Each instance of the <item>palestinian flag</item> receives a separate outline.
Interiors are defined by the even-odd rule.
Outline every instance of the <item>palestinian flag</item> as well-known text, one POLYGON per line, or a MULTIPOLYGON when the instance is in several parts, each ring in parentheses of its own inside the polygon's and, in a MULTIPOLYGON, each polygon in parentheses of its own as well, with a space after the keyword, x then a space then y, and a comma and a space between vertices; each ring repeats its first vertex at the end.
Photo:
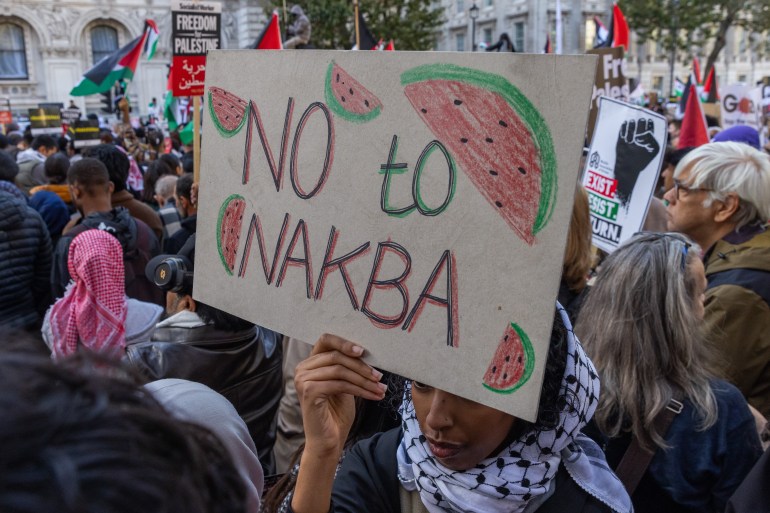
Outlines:
POLYGON ((384 51, 395 51, 394 43, 395 42, 391 39, 384 48, 384 51))
POLYGON ((255 42, 251 46, 252 49, 267 50, 278 50, 283 49, 280 30, 278 13, 274 11, 271 16, 270 21, 265 26, 255 42))
POLYGON ((553 53, 550 36, 550 34, 547 34, 546 42, 543 53, 548 54, 553 53))
POLYGON ((610 35, 610 31, 606 28, 598 17, 594 15, 595 33, 595 39, 594 48, 607 47, 611 45, 610 35))
POLYGON ((83 96, 106 92, 118 81, 123 81, 132 79, 136 69, 140 55, 142 54, 147 36, 147 31, 114 53, 105 57, 89 70, 84 75, 80 82, 68 93, 72 96, 83 96))
POLYGON ((617 3, 613 3, 613 15, 612 32, 613 38, 612 46, 615 47, 623 46, 625 51, 628 52, 629 42, 629 28, 626 19, 617 3))
POLYGON ((145 21, 145 34, 146 36, 144 48, 144 52, 147 56, 148 61, 152 59, 155 53, 157 47, 157 43, 159 39, 159 32, 156 23, 152 20, 149 19, 145 21))
POLYGON ((379 44, 375 38, 367 26, 361 11, 358 11, 358 25, 359 33, 360 47, 353 46, 353 50, 376 50, 379 44))

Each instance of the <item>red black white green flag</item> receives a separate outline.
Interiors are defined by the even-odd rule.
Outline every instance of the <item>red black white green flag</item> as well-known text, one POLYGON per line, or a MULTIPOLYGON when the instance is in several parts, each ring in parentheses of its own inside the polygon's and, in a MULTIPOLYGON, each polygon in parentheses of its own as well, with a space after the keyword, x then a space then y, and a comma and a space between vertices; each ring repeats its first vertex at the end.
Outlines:
POLYGON ((116 81, 124 81, 132 79, 150 31, 146 29, 143 34, 139 36, 112 54, 105 57, 85 73, 82 79, 70 92, 70 96, 85 96, 105 92, 114 86, 116 81))

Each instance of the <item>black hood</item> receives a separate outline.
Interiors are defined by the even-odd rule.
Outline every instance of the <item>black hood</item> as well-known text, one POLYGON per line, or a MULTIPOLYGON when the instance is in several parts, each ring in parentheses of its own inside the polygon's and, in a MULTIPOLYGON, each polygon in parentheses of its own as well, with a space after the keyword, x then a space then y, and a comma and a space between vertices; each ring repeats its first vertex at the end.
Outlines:
POLYGON ((137 226, 135 221, 130 215, 128 210, 123 207, 117 207, 108 212, 98 212, 92 213, 84 218, 81 224, 90 228, 99 229, 110 233, 117 238, 121 245, 125 254, 135 250, 137 243, 137 226))

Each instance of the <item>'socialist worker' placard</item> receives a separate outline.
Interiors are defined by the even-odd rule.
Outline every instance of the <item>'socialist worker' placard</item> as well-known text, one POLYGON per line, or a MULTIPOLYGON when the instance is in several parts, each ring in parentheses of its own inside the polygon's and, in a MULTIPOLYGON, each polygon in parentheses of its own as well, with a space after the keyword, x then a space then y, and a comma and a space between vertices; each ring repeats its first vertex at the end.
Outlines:
POLYGON ((204 113, 207 133, 203 143, 194 291, 196 299, 291 336, 313 343, 324 331, 352 339, 369 349, 369 363, 530 420, 535 419, 552 320, 596 60, 594 56, 487 55, 452 53, 214 51, 209 53, 204 113))
POLYGON ((171 77, 173 96, 198 96, 203 95, 206 64, 206 52, 220 48, 221 12, 221 2, 190 0, 172 0, 172 29, 173 59, 171 77))
POLYGON ((667 126, 665 118, 649 110, 607 98, 601 98, 598 117, 583 175, 583 185, 588 192, 594 245, 609 253, 639 230, 643 224, 659 173, 664 152, 667 126))

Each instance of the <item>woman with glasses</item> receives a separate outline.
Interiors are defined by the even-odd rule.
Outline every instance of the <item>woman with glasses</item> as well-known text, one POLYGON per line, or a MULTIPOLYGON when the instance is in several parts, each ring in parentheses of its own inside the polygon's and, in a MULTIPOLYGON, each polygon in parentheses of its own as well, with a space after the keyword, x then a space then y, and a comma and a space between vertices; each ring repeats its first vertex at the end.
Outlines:
POLYGON ((689 511, 707 512, 724 511, 727 500, 762 453, 753 418, 742 395, 735 387, 715 377, 710 365, 710 355, 701 330, 704 307, 706 280, 699 248, 682 235, 670 233, 640 233, 631 238, 604 261, 595 283, 584 304, 575 330, 595 364, 602 382, 602 390, 594 420, 586 432, 604 447, 609 464, 623 477, 619 464, 632 461, 636 470, 645 469, 635 489, 630 478, 623 479, 632 496, 635 511, 659 513, 689 511), (631 459, 635 451, 653 453, 652 459, 631 459))

